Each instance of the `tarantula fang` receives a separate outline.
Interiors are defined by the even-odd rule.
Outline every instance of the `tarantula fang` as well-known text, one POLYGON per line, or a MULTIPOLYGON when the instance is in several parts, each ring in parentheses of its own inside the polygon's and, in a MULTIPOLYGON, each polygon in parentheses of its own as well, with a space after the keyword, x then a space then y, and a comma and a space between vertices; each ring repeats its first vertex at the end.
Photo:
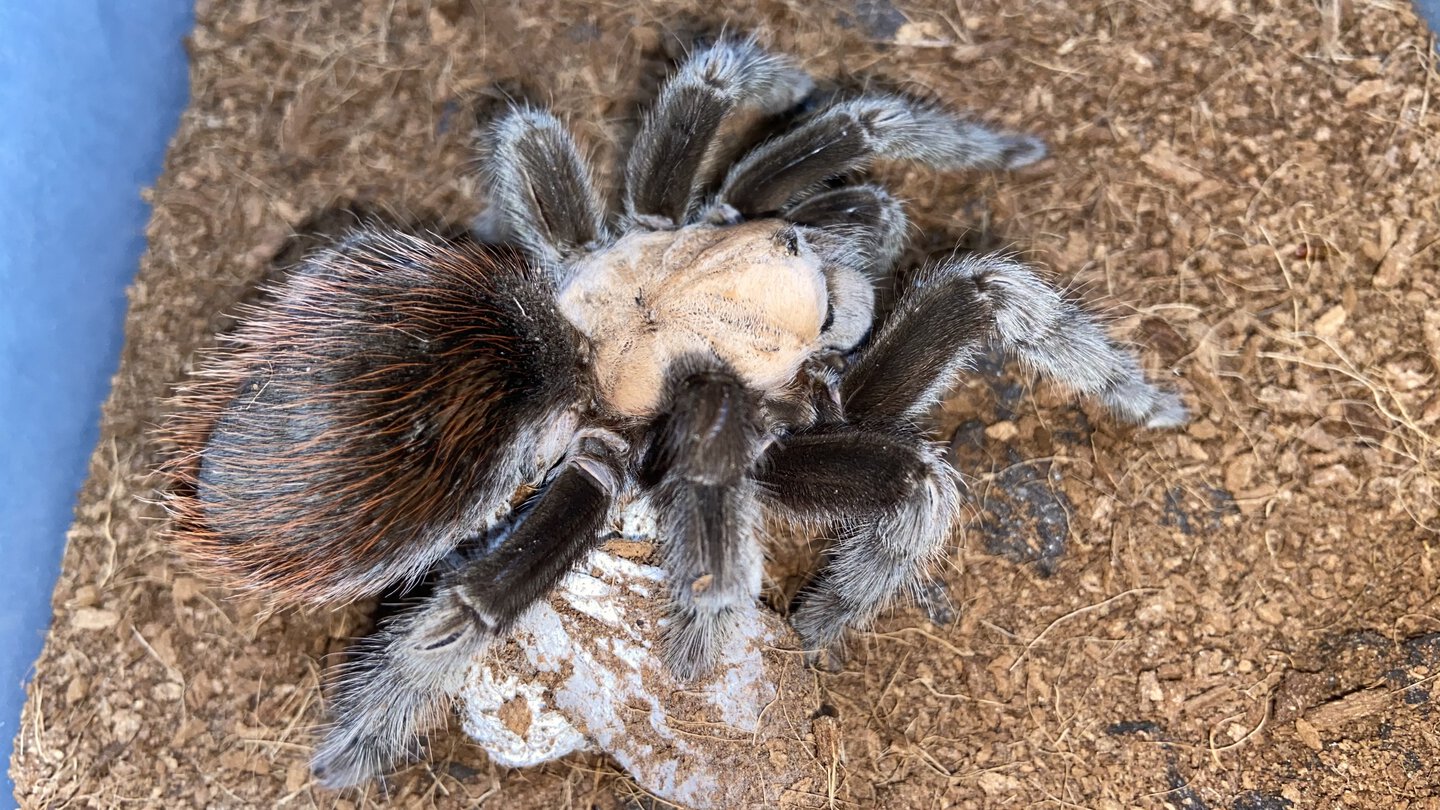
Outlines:
POLYGON ((758 609, 766 513, 829 536, 830 549, 790 618, 809 651, 825 653, 920 579, 954 527, 961 496, 956 475, 919 424, 988 342, 997 343, 1024 365, 1104 405, 1119 421, 1154 428, 1180 425, 1187 416, 1177 396, 1157 389, 1086 312, 1011 257, 977 254, 916 272, 877 325, 875 284, 892 273, 906 236, 902 206, 878 185, 850 182, 875 160, 903 160, 936 170, 1019 168, 1045 155, 1034 137, 1000 133, 931 105, 889 94, 865 94, 820 105, 787 128, 735 156, 740 124, 790 110, 813 89, 805 73, 750 41, 722 41, 693 53, 665 84, 627 159, 622 212, 608 216, 573 139, 547 111, 514 107, 486 131, 483 155, 490 202, 483 226, 494 246, 368 227, 302 261, 250 307, 177 398, 168 502, 179 547, 229 580, 288 601, 343 602, 429 579, 434 590, 360 642, 335 687, 329 730, 312 766, 327 786, 356 785, 412 755, 422 730, 441 718, 470 661, 594 547, 617 504, 643 496, 654 509, 673 608, 662 645, 670 666, 684 678, 704 673, 742 612, 758 609))

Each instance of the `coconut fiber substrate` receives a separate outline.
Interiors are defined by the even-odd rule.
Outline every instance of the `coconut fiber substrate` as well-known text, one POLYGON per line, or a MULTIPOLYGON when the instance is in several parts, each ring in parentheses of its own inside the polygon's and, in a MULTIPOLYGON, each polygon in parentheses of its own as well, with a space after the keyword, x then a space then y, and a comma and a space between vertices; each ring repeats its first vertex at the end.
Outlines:
POLYGON ((1401 0, 978 1, 932 3, 759 1, 735 2, 201 1, 192 42, 192 99, 154 191, 148 250, 131 293, 126 344, 54 597, 54 623, 30 688, 11 771, 24 807, 328 807, 664 808, 598 755, 517 772, 493 765, 455 729, 435 735, 427 758, 369 792, 337 794, 312 786, 306 762, 322 712, 322 670, 367 623, 365 608, 273 612, 190 575, 161 542, 162 516, 152 499, 160 402, 259 279, 352 208, 462 225, 480 212, 471 146, 476 122, 517 87, 554 106, 601 165, 610 166, 682 45, 722 29, 755 33, 830 85, 901 87, 1048 140, 1051 158, 1013 174, 938 176, 896 165, 882 170, 913 213, 912 265, 961 245, 1014 249, 1108 314, 1112 331, 1138 348, 1151 375, 1182 391, 1195 419, 1178 432, 1134 432, 995 359, 946 403, 936 423, 970 489, 966 516, 924 606, 898 606, 853 641, 842 670, 820 676, 825 704, 811 747, 829 779, 796 804, 843 808, 1053 807, 1272 810, 1319 807, 1440 807, 1440 308, 1440 88, 1432 37, 1401 0))

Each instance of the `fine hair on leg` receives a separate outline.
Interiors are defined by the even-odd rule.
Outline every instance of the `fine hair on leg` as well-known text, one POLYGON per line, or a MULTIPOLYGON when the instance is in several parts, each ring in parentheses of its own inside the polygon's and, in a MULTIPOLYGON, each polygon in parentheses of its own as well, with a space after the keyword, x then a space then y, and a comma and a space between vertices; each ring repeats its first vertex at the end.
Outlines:
POLYGON ((907 160, 940 170, 976 168, 1008 169, 1025 166, 1044 157, 1044 144, 1033 136, 1002 133, 958 117, 933 105, 892 95, 866 95, 826 107, 798 127, 757 147, 731 168, 720 190, 717 203, 722 211, 727 207, 748 219, 781 211, 786 204, 822 187, 828 180, 864 169, 875 159, 907 160))
POLYGON ((1135 357, 1109 338, 1092 316, 1021 263, 1005 256, 977 255, 929 267, 917 275, 894 312, 840 384, 847 417, 863 425, 914 424, 953 386, 960 372, 970 367, 986 340, 993 339, 1024 364, 1079 394, 1094 397, 1122 422, 1156 428, 1182 425, 1187 416, 1178 396, 1147 383, 1135 357))
POLYGON ((420 755, 422 732, 444 723, 452 695, 460 686, 466 664, 489 644, 490 637, 479 618, 471 613, 452 588, 442 589, 412 608, 388 618, 377 630, 351 647, 332 684, 323 739, 311 759, 311 769, 320 784, 331 789, 358 785, 420 755))
POLYGON ((889 275, 905 246, 908 222, 902 205, 880 186, 866 184, 839 187, 822 191, 787 206, 781 213, 781 217, 788 221, 820 229, 850 234, 860 246, 866 258, 862 266, 872 277, 879 279, 889 275))
POLYGON ((672 670, 682 679, 693 679, 711 668, 743 611, 752 610, 761 586, 763 558, 759 540, 760 518, 757 487, 749 475, 763 448, 763 428, 757 399, 718 359, 694 355, 681 358, 670 370, 664 414, 655 425, 642 473, 657 514, 662 550, 671 585, 672 615, 664 637, 664 652, 672 670))
POLYGON ((612 443, 587 435, 537 495, 521 508, 513 522, 485 544, 456 551, 457 567, 441 576, 434 595, 383 623, 377 631, 356 645, 335 684, 329 712, 332 719, 312 761, 313 772, 326 787, 354 786, 416 755, 421 733, 441 723, 471 661, 495 638, 505 633, 525 609, 551 591, 570 568, 597 543, 621 473, 612 443))
POLYGON ((526 107, 513 107, 488 127, 479 145, 491 211, 487 212, 496 236, 513 240, 536 262, 558 274, 565 261, 608 240, 603 204, 593 185, 591 171, 566 127, 549 112, 526 107))
POLYGON ((839 520, 852 520, 897 507, 910 498, 921 481, 930 475, 930 456, 912 437, 838 426, 799 433, 776 442, 766 452, 756 474, 766 504, 791 521, 806 525, 820 525, 839 520))
MULTIPOLYGON (((908 483, 908 493, 877 509, 857 510, 832 522, 833 541, 816 576, 802 592, 791 621, 812 659, 821 663, 837 652, 847 630, 867 626, 897 595, 915 587, 943 548, 959 518, 960 490, 958 476, 934 444, 915 434, 906 441, 909 457, 904 466, 914 468, 902 483, 908 483)), ((820 512, 847 511, 831 507, 815 509, 820 512)))
POLYGON ((1003 348, 1030 369, 1079 394, 1096 399, 1118 421, 1150 428, 1169 428, 1184 424, 1189 416, 1178 395, 1147 382, 1135 354, 1116 344, 1092 315, 1029 268, 1017 262, 993 258, 988 261, 966 261, 955 264, 955 272, 974 281, 981 298, 989 303, 995 319, 995 334, 1003 348))
POLYGON ((940 269, 921 272, 901 295, 893 312, 840 381, 840 398, 846 418, 854 424, 877 430, 889 430, 916 424, 971 364, 981 345, 993 331, 993 316, 973 284, 962 282, 940 269))
POLYGON ((693 53, 664 85, 658 100, 644 122, 629 157, 625 174, 625 215, 643 227, 666 228, 682 225, 697 202, 699 174, 727 117, 741 108, 752 108, 763 113, 775 113, 794 105, 810 91, 813 82, 787 59, 764 52, 752 39, 723 40, 693 53))

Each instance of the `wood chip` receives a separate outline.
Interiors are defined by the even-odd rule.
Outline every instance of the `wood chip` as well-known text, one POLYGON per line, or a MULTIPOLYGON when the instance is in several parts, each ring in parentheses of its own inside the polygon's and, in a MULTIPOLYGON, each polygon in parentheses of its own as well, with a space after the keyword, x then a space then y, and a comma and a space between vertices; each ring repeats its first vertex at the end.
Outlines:
POLYGON ((71 613, 71 625, 83 630, 97 630, 110 628, 116 625, 119 619, 118 613, 110 610, 93 608, 81 608, 71 613))
POLYGON ((1159 176, 1177 185, 1187 187, 1194 186, 1205 179, 1203 174, 1187 165, 1182 160, 1168 144, 1158 144, 1149 152, 1141 157, 1141 161, 1159 176))
POLYGON ((1412 270, 1412 263, 1417 250, 1424 225, 1418 221, 1411 221, 1404 224, 1399 230, 1398 234, 1388 247, 1380 261, 1371 283, 1377 288, 1390 288, 1399 285, 1412 270))
POLYGON ((1006 420, 994 423, 986 428, 984 432, 987 437, 994 440, 1004 442, 1013 439, 1019 434, 1019 430, 1014 422, 1006 420))
POLYGON ((602 548, 607 552, 632 561, 646 561, 657 551, 653 544, 641 541, 611 540, 603 544, 602 548))
POLYGON ((1336 334, 1341 326, 1345 323, 1347 312, 1343 305, 1335 305, 1316 319, 1312 327, 1315 333, 1322 336, 1330 337, 1336 334))
POLYGON ((1386 90, 1387 82, 1383 79, 1372 79, 1358 84, 1351 88, 1346 94, 1344 101, 1345 106, 1349 108, 1355 108, 1370 104, 1381 94, 1386 90))
POLYGON ((1300 739, 1305 745, 1313 750, 1318 751, 1323 750, 1323 743, 1316 728, 1304 718, 1297 718, 1295 721, 1295 730, 1300 739))
POLYGON ((1382 713, 1391 706, 1398 695, 1386 687, 1375 687, 1350 693, 1315 707, 1306 712, 1303 718, 1297 720, 1297 731, 1300 723, 1305 723, 1313 729, 1330 732, 1337 731, 1349 723, 1382 713))

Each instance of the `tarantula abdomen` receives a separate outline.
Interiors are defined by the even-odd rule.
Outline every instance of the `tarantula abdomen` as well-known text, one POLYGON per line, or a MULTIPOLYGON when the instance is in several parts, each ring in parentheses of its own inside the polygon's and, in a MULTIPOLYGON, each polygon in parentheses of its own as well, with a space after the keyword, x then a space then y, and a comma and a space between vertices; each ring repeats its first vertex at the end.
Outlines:
POLYGON ((166 469, 173 481, 167 499, 180 549, 222 578, 279 600, 348 601, 417 581, 532 475, 558 433, 567 442, 568 411, 580 388, 581 338, 541 287, 526 282, 536 271, 511 250, 368 229, 309 257, 267 290, 264 302, 242 309, 239 327, 202 356, 201 372, 179 392, 167 435, 177 449, 166 469))

